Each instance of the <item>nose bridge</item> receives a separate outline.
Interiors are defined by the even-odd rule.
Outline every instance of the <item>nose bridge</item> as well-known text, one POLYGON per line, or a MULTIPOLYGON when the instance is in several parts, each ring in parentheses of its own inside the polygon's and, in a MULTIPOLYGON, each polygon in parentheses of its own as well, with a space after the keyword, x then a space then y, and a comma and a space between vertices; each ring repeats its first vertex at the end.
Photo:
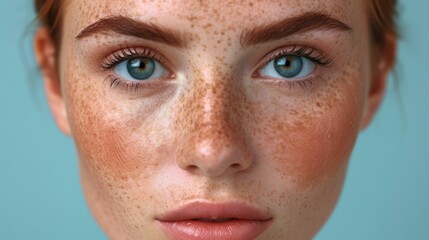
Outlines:
POLYGON ((224 146, 234 138, 232 126, 237 124, 234 115, 231 111, 231 109, 237 102, 232 102, 236 93, 231 77, 226 73, 214 70, 217 67, 213 66, 205 71, 200 71, 196 73, 191 81, 193 84, 190 92, 187 106, 191 107, 192 114, 190 115, 192 124, 189 126, 193 137, 206 143, 213 142, 219 142, 219 144, 213 144, 212 148, 224 146))
POLYGON ((195 123, 191 131, 196 150, 201 156, 199 157, 211 158, 210 161, 213 164, 221 159, 216 159, 216 153, 220 154, 228 148, 236 138, 232 125, 234 125, 230 110, 232 97, 231 94, 233 94, 232 90, 228 89, 227 85, 233 85, 228 80, 226 76, 217 76, 213 73, 207 73, 196 80, 194 88, 196 99, 190 100, 201 103, 196 105, 195 114, 195 123))
MULTIPOLYGON (((202 84, 198 87, 201 92, 201 98, 195 100, 200 101, 202 109, 196 109, 197 117, 196 121, 198 122, 197 126, 200 128, 198 132, 204 136, 212 136, 212 138, 216 136, 219 139, 230 132, 232 116, 229 110, 232 104, 231 99, 232 89, 227 89, 227 79, 222 78, 210 81, 202 84)), ((223 139, 227 140, 228 138, 223 139)))
POLYGON ((237 92, 231 78, 224 74, 218 74, 211 71, 204 74, 199 74, 196 78, 184 105, 188 107, 186 124, 181 127, 185 132, 185 137, 178 152, 177 161, 178 165, 183 169, 204 175, 217 176, 227 172, 236 172, 248 167, 248 157, 245 150, 245 145, 242 137, 240 131, 239 117, 232 110, 234 105, 239 104, 239 101, 235 101, 237 92))

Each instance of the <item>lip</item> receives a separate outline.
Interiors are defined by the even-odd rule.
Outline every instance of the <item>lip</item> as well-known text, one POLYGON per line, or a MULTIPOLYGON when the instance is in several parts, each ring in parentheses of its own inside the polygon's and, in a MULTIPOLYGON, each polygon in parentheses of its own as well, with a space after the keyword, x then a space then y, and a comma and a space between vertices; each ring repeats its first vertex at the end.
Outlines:
POLYGON ((254 239, 268 228, 271 223, 272 218, 269 214, 253 206, 241 202, 213 203, 201 201, 197 201, 183 205, 180 207, 167 212, 156 219, 162 230, 170 239, 179 240, 211 240, 218 239, 227 240, 240 239, 247 240, 254 239))

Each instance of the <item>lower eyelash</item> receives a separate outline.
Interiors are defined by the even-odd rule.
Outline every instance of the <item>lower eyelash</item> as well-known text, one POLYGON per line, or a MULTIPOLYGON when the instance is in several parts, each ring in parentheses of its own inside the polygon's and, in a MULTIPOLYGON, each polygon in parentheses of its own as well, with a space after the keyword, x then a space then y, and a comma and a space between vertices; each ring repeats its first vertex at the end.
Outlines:
POLYGON ((314 63, 314 64, 326 67, 329 67, 333 59, 329 58, 325 55, 310 47, 298 46, 294 46, 292 47, 284 48, 280 50, 276 50, 274 54, 270 54, 258 68, 258 70, 253 73, 251 77, 259 78, 258 82, 270 84, 275 86, 280 87, 286 88, 290 90, 293 88, 300 87, 303 89, 307 89, 313 85, 313 81, 316 83, 323 80, 320 75, 311 76, 303 79, 299 79, 287 81, 279 79, 273 78, 267 78, 261 77, 261 69, 275 59, 282 56, 288 55, 292 55, 298 57, 306 58, 314 63))
MULTIPOLYGON (((141 48, 125 47, 120 50, 113 53, 100 62, 99 67, 102 72, 107 72, 110 74, 103 81, 110 81, 109 88, 115 88, 119 87, 126 91, 136 92, 143 89, 150 88, 155 88, 160 86, 162 82, 157 79, 150 80, 144 81, 134 81, 123 79, 115 74, 114 70, 117 65, 125 61, 138 57, 143 57, 150 58, 156 61, 161 64, 171 73, 170 68, 163 63, 168 63, 163 56, 156 51, 149 48, 141 48)), ((175 75, 171 75, 170 78, 175 75)))
POLYGON ((270 84, 275 86, 291 89, 298 87, 305 89, 313 85, 313 81, 312 79, 308 79, 292 81, 288 81, 273 79, 263 79, 262 82, 270 84))
POLYGON ((113 75, 110 75, 105 78, 105 81, 110 81, 110 85, 109 83, 110 88, 114 88, 119 87, 123 88, 127 91, 130 91, 135 92, 142 88, 149 87, 153 84, 152 81, 138 81, 140 82, 133 81, 129 81, 123 80, 113 75))
MULTIPOLYGON (((148 48, 146 48, 142 51, 139 52, 136 48, 125 48, 112 54, 100 63, 100 68, 105 71, 110 70, 118 64, 124 61, 126 61, 134 57, 150 57, 162 63, 163 62, 162 57, 158 56, 155 52, 148 48)), ((265 64, 280 56, 287 55, 294 55, 300 57, 305 57, 319 65, 326 66, 332 62, 332 58, 328 58, 324 55, 319 53, 318 55, 314 56, 315 49, 302 46, 295 46, 291 49, 284 49, 271 56, 267 59, 265 64)), ((128 91, 133 91, 135 92, 142 87, 149 87, 152 83, 152 81, 138 81, 138 82, 123 80, 113 75, 109 75, 105 80, 110 80, 110 88, 121 87, 128 91)), ((305 89, 313 85, 312 79, 307 79, 292 81, 287 81, 272 79, 264 79, 263 82, 275 85, 281 87, 285 87, 291 89, 298 86, 305 89)))

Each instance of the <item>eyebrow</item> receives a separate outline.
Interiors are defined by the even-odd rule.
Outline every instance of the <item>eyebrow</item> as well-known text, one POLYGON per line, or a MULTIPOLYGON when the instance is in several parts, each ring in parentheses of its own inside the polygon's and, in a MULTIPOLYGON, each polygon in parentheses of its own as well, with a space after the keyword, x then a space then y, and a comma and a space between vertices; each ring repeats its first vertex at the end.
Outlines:
POLYGON ((128 17, 122 16, 111 16, 109 17, 103 18, 88 26, 83 29, 76 37, 77 40, 92 36, 100 33, 113 32, 123 35, 132 36, 144 39, 167 44, 173 46, 182 48, 187 45, 187 40, 183 34, 177 31, 152 24, 153 23, 146 23, 138 21, 128 17))
POLYGON ((334 18, 327 14, 319 12, 308 12, 295 17, 288 18, 263 26, 257 26, 248 31, 243 31, 240 38, 240 43, 242 47, 259 44, 266 42, 282 39, 295 34, 302 33, 314 30, 336 30, 349 32, 353 29, 346 24, 334 18))
MULTIPOLYGON (((240 37, 240 44, 244 47, 259 44, 266 42, 282 39, 295 34, 316 30, 328 30, 353 31, 350 27, 344 23, 324 13, 318 12, 308 12, 295 17, 288 18, 266 25, 257 26, 248 31, 243 31, 240 37)), ((78 40, 101 33, 114 32, 123 35, 132 36, 148 40, 162 43, 177 47, 183 48, 187 46, 188 42, 184 34, 176 30, 170 29, 150 23, 141 22, 125 16, 110 16, 97 21, 84 28, 75 38, 78 40)))

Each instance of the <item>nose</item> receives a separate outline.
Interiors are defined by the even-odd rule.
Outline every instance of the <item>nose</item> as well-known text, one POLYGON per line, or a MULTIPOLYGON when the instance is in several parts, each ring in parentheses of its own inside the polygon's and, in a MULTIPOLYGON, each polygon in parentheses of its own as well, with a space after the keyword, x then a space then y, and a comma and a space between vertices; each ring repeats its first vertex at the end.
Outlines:
POLYGON ((182 114, 180 123, 180 127, 183 132, 176 157, 177 166, 191 173, 211 177, 218 177, 223 175, 234 174, 246 170, 251 166, 253 161, 247 146, 241 121, 244 114, 240 114, 240 98, 236 96, 239 91, 234 91, 230 85, 214 83, 210 84, 202 84, 194 89, 188 98, 184 101, 182 114))

